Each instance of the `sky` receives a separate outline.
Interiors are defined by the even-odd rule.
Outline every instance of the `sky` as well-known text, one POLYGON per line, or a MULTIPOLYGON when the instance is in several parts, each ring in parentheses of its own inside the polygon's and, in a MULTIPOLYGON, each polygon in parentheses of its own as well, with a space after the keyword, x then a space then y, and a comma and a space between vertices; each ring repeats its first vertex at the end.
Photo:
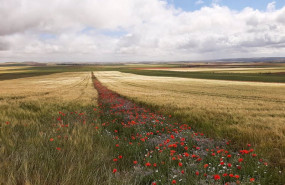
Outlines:
POLYGON ((188 61, 227 58, 260 57, 285 57, 285 0, 163 0, 38 0, 0 0, 0 62, 34 61, 43 62, 124 62, 147 61, 188 61))

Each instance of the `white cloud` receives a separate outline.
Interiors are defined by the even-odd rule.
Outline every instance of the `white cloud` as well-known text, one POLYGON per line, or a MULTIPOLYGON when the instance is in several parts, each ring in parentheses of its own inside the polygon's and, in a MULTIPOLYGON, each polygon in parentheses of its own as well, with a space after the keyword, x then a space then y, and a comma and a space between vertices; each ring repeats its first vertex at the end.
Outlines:
POLYGON ((202 0, 198 0, 194 3, 198 5, 200 4, 203 4, 205 2, 202 0))
POLYGON ((275 8, 276 2, 274 1, 270 3, 268 3, 267 7, 267 11, 271 12, 275 10, 275 8))
POLYGON ((56 0, 47 1, 43 0, 32 1, 24 0, 1 0, 0 5, 0 61, 14 60, 63 61, 108 61, 185 60, 237 57, 266 56, 282 56, 285 51, 285 7, 277 10, 273 1, 266 12, 255 10, 251 8, 246 8, 241 11, 235 11, 223 6, 215 5, 191 12, 186 12, 169 5, 164 1, 156 0, 83 0, 79 1, 73 0, 68 1, 56 0))

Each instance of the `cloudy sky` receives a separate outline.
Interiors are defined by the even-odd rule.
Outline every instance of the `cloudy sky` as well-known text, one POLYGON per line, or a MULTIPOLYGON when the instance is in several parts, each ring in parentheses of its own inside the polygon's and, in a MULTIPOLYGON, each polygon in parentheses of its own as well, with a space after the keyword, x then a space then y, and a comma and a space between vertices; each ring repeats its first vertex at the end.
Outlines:
POLYGON ((285 0, 277 0, 273 1, 267 0, 47 0, 0 0, 0 62, 15 61, 93 62, 110 61, 161 61, 194 60, 242 57, 248 57, 285 56, 285 0))

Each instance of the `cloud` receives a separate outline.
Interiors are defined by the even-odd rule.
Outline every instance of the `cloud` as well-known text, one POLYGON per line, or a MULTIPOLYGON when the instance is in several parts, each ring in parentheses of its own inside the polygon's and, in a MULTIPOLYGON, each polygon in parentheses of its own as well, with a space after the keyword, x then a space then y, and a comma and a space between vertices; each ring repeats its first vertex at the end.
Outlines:
POLYGON ((275 8, 276 2, 274 1, 270 3, 267 5, 267 11, 271 12, 275 10, 275 8))
POLYGON ((268 56, 281 56, 285 51, 285 7, 277 10, 273 1, 266 12, 247 8, 240 11, 232 10, 225 6, 215 5, 203 7, 199 10, 189 12, 174 8, 165 1, 155 0, 83 0, 79 3, 75 0, 66 1, 54 0, 47 1, 43 0, 32 1, 20 0, 2 0, 0 8, 0 61, 15 60, 60 61, 134 61, 157 60, 188 60, 235 57, 268 56))
POLYGON ((198 5, 199 5, 204 3, 204 1, 202 0, 198 0, 194 3, 198 5))

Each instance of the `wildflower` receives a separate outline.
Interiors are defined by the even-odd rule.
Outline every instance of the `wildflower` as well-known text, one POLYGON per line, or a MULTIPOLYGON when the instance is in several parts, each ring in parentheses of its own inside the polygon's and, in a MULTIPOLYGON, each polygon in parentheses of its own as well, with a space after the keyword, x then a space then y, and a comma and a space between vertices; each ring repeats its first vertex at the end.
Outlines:
POLYGON ((216 174, 214 176, 214 180, 220 180, 220 175, 216 174))
POLYGON ((55 140, 52 138, 49 139, 51 142, 55 140))
POLYGON ((194 173, 198 176, 199 175, 199 171, 197 171, 194 173))
POLYGON ((172 184, 176 184, 176 180, 172 180, 172 184))
POLYGON ((62 149, 60 147, 56 147, 56 150, 60 151, 62 149))
POLYGON ((235 175, 235 178, 238 179, 241 177, 239 175, 235 175))
POLYGON ((137 161, 133 161, 133 164, 137 164, 137 161))
POLYGON ((244 159, 243 158, 239 158, 238 161, 238 162, 242 163, 240 162, 243 162, 244 159))
POLYGON ((150 165, 151 167, 151 163, 147 162, 145 165, 149 167, 150 165))
POLYGON ((157 164, 155 163, 152 165, 155 167, 157 167, 157 164))
POLYGON ((178 164, 181 168, 183 165, 180 161, 178 164))
POLYGON ((181 170, 181 173, 184 174, 186 172, 183 170, 181 170))
POLYGON ((254 182, 255 180, 255 178, 250 178, 250 182, 254 182))
POLYGON ((152 185, 157 185, 157 183, 156 182, 152 182, 152 185))
POLYGON ((226 173, 223 174, 224 178, 225 177, 229 175, 226 173))
POLYGON ((228 167, 232 167, 232 164, 230 163, 227 164, 228 167))
POLYGON ((122 159, 124 157, 121 155, 117 157, 120 159, 122 159))
POLYGON ((116 162, 119 160, 116 158, 114 158, 113 161, 116 162))
POLYGON ((113 169, 113 172, 111 173, 116 173, 117 171, 117 169, 113 169))
POLYGON ((206 168, 210 165, 206 164, 205 163, 204 168, 206 168))

